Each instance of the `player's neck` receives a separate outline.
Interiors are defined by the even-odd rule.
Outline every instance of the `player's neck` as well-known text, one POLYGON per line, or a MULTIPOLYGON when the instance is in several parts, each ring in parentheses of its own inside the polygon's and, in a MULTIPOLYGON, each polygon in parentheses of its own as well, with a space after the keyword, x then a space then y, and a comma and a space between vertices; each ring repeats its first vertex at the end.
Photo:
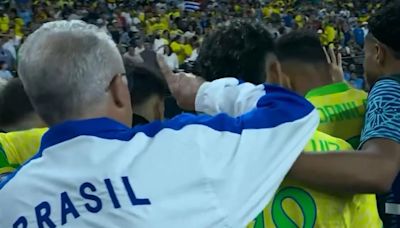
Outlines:
POLYGON ((394 63, 387 66, 384 70, 384 75, 381 76, 386 76, 391 75, 400 74, 400 61, 395 61, 394 63))
POLYGON ((332 78, 330 77, 329 72, 324 72, 326 71, 314 68, 302 68, 304 69, 299 69, 296 74, 291 77, 295 79, 295 91, 304 96, 309 92, 314 89, 324 86, 329 85, 334 83, 332 78))

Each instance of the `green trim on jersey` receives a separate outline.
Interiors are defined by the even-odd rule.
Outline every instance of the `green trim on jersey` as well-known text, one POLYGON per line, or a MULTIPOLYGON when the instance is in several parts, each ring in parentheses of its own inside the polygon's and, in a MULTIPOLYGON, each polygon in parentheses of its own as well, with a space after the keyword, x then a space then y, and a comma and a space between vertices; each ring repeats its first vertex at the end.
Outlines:
POLYGON ((308 92, 305 97, 308 98, 314 97, 317 96, 323 96, 332 94, 339 93, 347 91, 352 88, 345 82, 339 82, 341 83, 337 83, 331 84, 313 89, 308 92))
POLYGON ((5 152, 1 144, 0 145, 0 168, 8 167, 10 166, 5 152))

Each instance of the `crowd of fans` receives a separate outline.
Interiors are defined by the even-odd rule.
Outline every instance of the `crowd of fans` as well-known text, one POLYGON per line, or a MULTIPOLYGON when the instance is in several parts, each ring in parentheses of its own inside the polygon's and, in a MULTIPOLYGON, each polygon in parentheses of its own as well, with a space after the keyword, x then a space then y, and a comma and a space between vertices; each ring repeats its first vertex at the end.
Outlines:
POLYGON ((400 47, 397 43, 400 1, 392 1, 270 0, 181 1, 175 0, 146 1, 110 0, 16 0, 1 2, 0 29, 0 204, 0 215, 0 227, 54 227, 61 225, 76 227, 243 227, 253 228, 268 227, 400 227, 400 114, 400 47))
POLYGON ((326 46, 332 45, 342 53, 346 79, 358 88, 364 88, 364 84, 362 66, 364 38, 368 32, 368 17, 384 3, 378 0, 362 1, 336 1, 282 0, 260 1, 253 0, 241 1, 199 1, 198 6, 194 8, 188 8, 184 1, 173 0, 149 1, 133 1, 111 0, 104 1, 84 0, 22 0, 18 1, 5 1, 2 5, 0 21, 1 49, 0 57, 1 69, 0 75, 4 80, 16 75, 17 50, 26 37, 43 23, 50 21, 64 19, 80 19, 98 26, 108 32, 117 44, 126 61, 134 63, 144 62, 141 53, 146 49, 154 51, 164 56, 169 66, 174 70, 181 70, 192 71, 198 55, 198 49, 205 36, 213 31, 220 24, 227 24, 235 18, 246 18, 264 22, 275 39, 293 30, 302 29, 307 29, 319 34, 321 42, 326 46))

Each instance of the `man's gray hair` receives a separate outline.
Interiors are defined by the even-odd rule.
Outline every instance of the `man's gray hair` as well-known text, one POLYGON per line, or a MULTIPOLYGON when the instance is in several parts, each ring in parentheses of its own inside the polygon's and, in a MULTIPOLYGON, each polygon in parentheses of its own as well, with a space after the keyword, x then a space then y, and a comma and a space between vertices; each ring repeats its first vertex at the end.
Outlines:
POLYGON ((121 59, 115 44, 105 32, 97 27, 78 20, 70 21, 57 21, 44 24, 39 29, 29 36, 20 49, 18 71, 27 93, 31 100, 33 105, 43 120, 50 124, 72 118, 76 118, 87 112, 103 99, 108 86, 115 75, 124 73, 119 66, 121 59))

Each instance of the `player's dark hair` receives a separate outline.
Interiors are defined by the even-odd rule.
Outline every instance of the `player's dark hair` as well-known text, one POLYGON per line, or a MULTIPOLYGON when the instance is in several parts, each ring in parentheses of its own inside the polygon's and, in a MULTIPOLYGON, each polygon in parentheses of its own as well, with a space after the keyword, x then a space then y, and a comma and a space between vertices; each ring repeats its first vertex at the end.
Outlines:
POLYGON ((369 23, 369 30, 372 35, 378 40, 392 49, 396 53, 395 56, 396 58, 400 59, 400 43, 398 39, 400 36, 400 26, 399 28, 400 20, 400 0, 393 0, 384 5, 377 13, 370 18, 369 23))
POLYGON ((198 70, 202 77, 209 81, 226 77, 234 77, 242 79, 248 82, 257 84, 265 82, 266 77, 265 62, 267 54, 275 52, 274 41, 271 35, 265 26, 261 23, 252 21, 240 20, 234 20, 228 25, 222 25, 209 35, 205 39, 200 47, 198 60, 197 64, 198 70))
POLYGON ((140 105, 146 102, 151 96, 156 95, 161 97, 165 97, 168 92, 168 88, 166 83, 162 76, 150 69, 142 65, 138 65, 133 67, 131 66, 127 67, 127 71, 128 86, 131 98, 132 105, 140 105))
POLYGON ((304 30, 300 30, 291 32, 279 38, 276 46, 278 59, 281 61, 294 60, 303 62, 308 63, 327 63, 326 56, 323 50, 323 47, 320 41, 318 35, 310 31, 304 30))
POLYGON ((24 119, 28 115, 34 113, 35 111, 26 93, 22 83, 19 78, 13 78, 7 82, 7 83, 3 88, 0 93, 0 126, 4 127, 13 125, 24 119))

